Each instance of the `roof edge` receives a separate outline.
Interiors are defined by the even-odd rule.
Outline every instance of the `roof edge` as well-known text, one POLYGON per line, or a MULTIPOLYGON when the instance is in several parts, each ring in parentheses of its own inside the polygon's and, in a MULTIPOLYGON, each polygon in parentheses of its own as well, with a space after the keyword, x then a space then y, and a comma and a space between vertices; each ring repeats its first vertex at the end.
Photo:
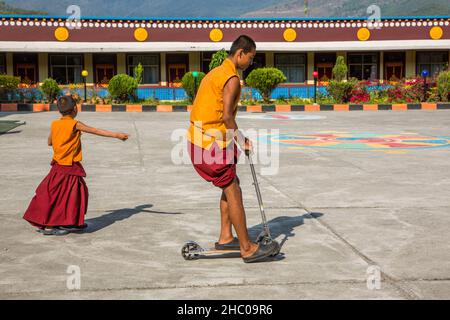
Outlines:
MULTIPOLYGON (((81 20, 109 20, 113 21, 120 20, 161 21, 262 21, 337 21, 366 20, 375 20, 368 17, 332 17, 328 18, 322 17, 287 17, 283 18, 277 17, 255 18, 245 17, 112 17, 86 16, 81 18, 81 20)), ((10 14, 0 14, 0 18, 35 19, 68 19, 70 18, 67 16, 37 15, 10 14)), ((407 20, 430 19, 450 19, 450 16, 388 16, 379 18, 382 20, 407 20)))

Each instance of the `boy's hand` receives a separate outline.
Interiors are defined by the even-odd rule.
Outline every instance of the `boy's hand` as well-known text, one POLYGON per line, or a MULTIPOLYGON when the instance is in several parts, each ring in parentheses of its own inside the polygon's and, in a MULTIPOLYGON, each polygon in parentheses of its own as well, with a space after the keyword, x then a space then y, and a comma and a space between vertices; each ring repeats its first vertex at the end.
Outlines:
POLYGON ((251 140, 246 137, 245 136, 245 140, 242 146, 241 146, 243 150, 244 150, 246 155, 252 154, 253 152, 253 144, 251 140))
POLYGON ((127 140, 129 137, 129 135, 125 133, 118 133, 116 134, 116 138, 117 138, 123 141, 127 140))

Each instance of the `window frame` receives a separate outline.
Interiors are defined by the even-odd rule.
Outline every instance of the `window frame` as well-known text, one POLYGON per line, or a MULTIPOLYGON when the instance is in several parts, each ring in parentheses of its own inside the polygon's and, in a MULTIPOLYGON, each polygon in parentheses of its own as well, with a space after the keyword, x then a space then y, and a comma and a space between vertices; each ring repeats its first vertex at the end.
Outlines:
POLYGON ((81 67, 80 74, 79 76, 81 81, 79 82, 75 82, 74 80, 74 83, 81 83, 82 81, 81 71, 84 70, 84 54, 64 54, 66 53, 60 54, 53 54, 53 53, 48 55, 48 68, 49 76, 54 79, 53 72, 53 68, 56 67, 64 67, 66 70, 66 75, 65 73, 66 78, 64 83, 57 83, 61 85, 66 85, 70 84, 68 74, 68 68, 73 67, 81 67), (53 65, 52 62, 52 57, 56 57, 54 56, 60 56, 58 57, 64 56, 65 58, 66 64, 64 65, 56 64, 58 65, 53 65), (68 65, 67 62, 67 58, 70 57, 81 57, 81 64, 79 65, 68 65))
POLYGON ((379 80, 380 76, 380 52, 351 52, 347 53, 347 61, 348 71, 347 78, 350 79, 351 69, 352 66, 359 66, 362 68, 362 72, 360 81, 365 80, 379 80), (367 78, 369 79, 364 79, 364 66, 368 66, 368 65, 372 66, 375 65, 376 67, 376 74, 375 79, 367 78), (356 56, 361 54, 362 58, 362 62, 360 63, 350 63, 350 57, 352 56, 356 56), (374 63, 365 63, 364 60, 364 56, 370 56, 368 55, 372 55, 376 57, 376 62, 374 63))
POLYGON ((134 70, 132 73, 131 69, 135 67, 138 65, 131 64, 130 61, 130 57, 151 56, 153 56, 157 58, 157 64, 153 64, 145 65, 141 63, 143 68, 142 83, 143 84, 149 84, 147 85, 155 84, 159 84, 161 80, 161 58, 159 53, 131 53, 126 55, 126 71, 128 75, 133 77, 134 75, 134 70), (155 82, 144 82, 144 79, 145 67, 156 67, 157 71, 157 77, 155 82))
POLYGON ((303 68, 304 74, 303 72, 304 77, 304 81, 302 82, 291 82, 288 77, 288 75, 285 76, 289 79, 287 79, 286 83, 298 83, 303 84, 301 83, 306 83, 308 79, 307 73, 308 63, 308 56, 306 52, 291 52, 287 53, 274 53, 274 67, 281 70, 280 66, 283 67, 298 67, 303 68), (284 56, 292 56, 295 55, 302 55, 304 58, 304 64, 283 64, 277 63, 277 57, 284 56))

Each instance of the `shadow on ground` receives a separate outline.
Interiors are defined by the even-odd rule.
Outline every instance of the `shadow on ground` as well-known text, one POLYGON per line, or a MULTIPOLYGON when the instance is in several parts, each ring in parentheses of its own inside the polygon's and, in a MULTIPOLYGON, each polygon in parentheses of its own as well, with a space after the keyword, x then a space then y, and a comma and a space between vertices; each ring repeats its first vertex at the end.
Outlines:
POLYGON ((91 233, 96 232, 109 226, 115 223, 129 218, 136 214, 143 213, 149 213, 171 215, 178 215, 184 213, 176 212, 164 212, 160 211, 148 210, 154 206, 151 204, 146 204, 144 205, 140 205, 133 208, 126 208, 108 211, 109 213, 103 215, 99 217, 88 219, 85 221, 88 226, 82 233, 91 233))
MULTIPOLYGON (((281 236, 285 236, 280 240, 279 240, 281 248, 289 238, 295 236, 294 229, 304 224, 304 219, 318 218, 324 215, 321 213, 308 213, 303 215, 294 217, 284 216, 277 217, 269 221, 268 220, 268 224, 272 238, 276 239, 281 236)), ((251 239, 257 239, 258 235, 263 231, 263 223, 251 227, 247 230, 249 230, 249 235, 251 239)))
MULTIPOLYGON (((285 255, 281 251, 287 240, 295 235, 295 229, 304 224, 304 219, 315 219, 323 216, 323 213, 313 212, 314 213, 309 213, 299 216, 281 216, 268 221, 268 224, 272 238, 277 240, 280 245, 280 252, 277 256, 268 258, 260 262, 279 261, 285 259, 285 255), (282 239, 276 239, 282 236, 282 239)), ((237 252, 232 252, 234 253, 229 253, 207 256, 200 256, 196 259, 206 259, 239 258, 241 253, 237 252)), ((249 237, 254 240, 258 238, 258 236, 263 230, 263 223, 253 226, 248 229, 249 237)))
MULTIPOLYGON (((8 133, 8 131, 10 131, 15 128, 19 126, 27 124, 25 123, 27 122, 22 122, 19 120, 0 120, 0 135, 8 133)), ((13 132, 16 133, 22 132, 17 130, 13 132)), ((12 132, 11 132, 9 133, 14 133, 12 132)))
POLYGON ((15 131, 4 132, 0 132, 0 135, 8 135, 13 134, 20 133, 23 131, 21 130, 13 130, 15 131))

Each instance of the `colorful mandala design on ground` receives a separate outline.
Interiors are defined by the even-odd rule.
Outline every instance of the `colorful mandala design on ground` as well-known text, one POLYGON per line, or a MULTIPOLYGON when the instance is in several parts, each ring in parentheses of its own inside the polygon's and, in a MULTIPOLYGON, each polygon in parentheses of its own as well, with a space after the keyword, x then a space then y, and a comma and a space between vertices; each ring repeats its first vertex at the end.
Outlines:
POLYGON ((376 150, 409 150, 420 149, 441 148, 450 147, 450 137, 439 137, 414 134, 383 135, 371 133, 320 133, 318 134, 281 134, 277 136, 273 135, 269 137, 271 142, 292 148, 313 148, 336 149, 376 150))

